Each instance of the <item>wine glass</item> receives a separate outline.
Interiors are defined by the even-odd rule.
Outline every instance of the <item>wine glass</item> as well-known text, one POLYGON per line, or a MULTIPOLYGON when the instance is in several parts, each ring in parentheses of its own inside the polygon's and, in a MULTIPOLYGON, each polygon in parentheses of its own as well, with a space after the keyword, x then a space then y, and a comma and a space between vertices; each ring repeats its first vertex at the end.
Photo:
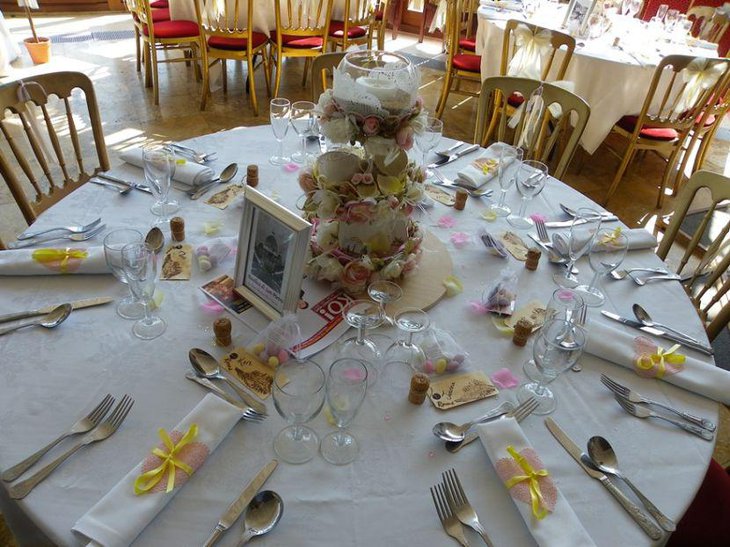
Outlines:
POLYGON ((546 386, 566 370, 575 365, 582 353, 586 342, 586 334, 583 328, 571 322, 557 319, 544 324, 533 344, 533 359, 527 362, 523 367, 529 378, 539 378, 521 386, 517 393, 518 401, 523 402, 532 397, 536 399, 539 405, 533 413, 540 415, 548 414, 554 411, 557 405, 555 394, 546 386))
POLYGON ((425 362, 426 357, 422 349, 417 345, 413 343, 413 334, 424 331, 429 326, 430 322, 428 315, 422 310, 415 308, 406 308, 398 313, 394 318, 395 324, 398 328, 406 337, 398 340, 392 344, 386 351, 383 357, 384 363, 397 362, 407 362, 414 370, 420 370, 425 362))
MULTIPOLYGON (((103 245, 106 264, 116 278, 124 284, 128 284, 128 280, 124 271, 122 257, 122 250, 126 245, 134 243, 142 243, 144 240, 143 235, 137 230, 124 228, 112 231, 107 234, 103 241, 103 245)), ((121 299, 118 303, 116 309, 117 314, 125 319, 139 319, 144 316, 144 311, 142 303, 134 297, 130 285, 129 290, 129 295, 121 299)))
POLYGON ((394 325, 394 320, 387 315, 385 308, 389 303, 398 301, 402 297, 403 293, 402 289, 396 283, 385 280, 379 280, 372 283, 368 286, 368 296, 379 304, 382 311, 384 323, 385 322, 390 325, 394 325))
POLYGON ((585 302, 579 293, 569 288, 559 288, 554 291, 546 308, 545 315, 545 323, 557 319, 570 322, 575 323, 581 315, 585 307, 585 302))
POLYGON ((356 459, 359 451, 358 442, 350 432, 344 429, 355 417, 365 397, 368 381, 368 371, 364 361, 346 358, 337 360, 331 365, 326 382, 326 399, 332 417, 338 430, 328 434, 321 440, 320 451, 324 459, 330 463, 337 465, 342 465, 350 463, 356 459))
POLYGON ((541 192, 547 179, 548 167, 543 163, 533 160, 526 160, 521 163, 517 173, 516 182, 517 188, 522 197, 519 213, 516 215, 511 215, 507 217, 508 223, 514 227, 520 229, 528 229, 533 225, 533 221, 525 217, 527 205, 530 200, 541 192))
POLYGON ((572 273, 574 263, 589 250, 595 235, 600 229, 602 218, 599 212, 590 208, 584 207, 577 210, 572 222, 567 244, 567 252, 569 261, 566 268, 565 273, 556 273, 552 276, 554 281, 558 286, 571 288, 576 287, 579 283, 577 278, 572 273))
POLYGON ((299 361, 291 360, 278 366, 272 384, 272 394, 276 411, 290 424, 279 432, 273 442, 274 451, 284 461, 294 464, 304 463, 312 459, 317 452, 319 441, 317 434, 304 424, 314 418, 323 407, 325 394, 325 375, 320 366, 311 361, 299 361))
MULTIPOLYGON (((427 116, 424 129, 422 133, 416 136, 416 142, 423 155, 422 165, 425 167, 427 164, 427 154, 436 147, 442 138, 443 128, 443 122, 439 119, 432 116, 427 116)), ((430 177, 433 173, 428 169, 425 174, 430 177)))
POLYGON ((169 224, 169 216, 179 210, 178 202, 168 199, 171 186, 171 180, 175 171, 175 157, 172 149, 166 146, 152 145, 143 148, 143 163, 146 182, 157 201, 151 206, 151 212, 159 217, 154 224, 169 224))
POLYGON ((335 354, 340 358, 352 358, 364 361, 368 371, 368 381, 370 388, 376 383, 378 374, 375 367, 381 358, 381 353, 375 342, 365 336, 365 330, 375 328, 383 323, 383 312, 379 304, 370 300, 362 299, 353 301, 343 313, 345 319, 349 325, 357 329, 356 335, 338 343, 335 354))
POLYGON ((626 12, 627 15, 632 18, 636 17, 641 8, 642 0, 627 0, 625 4, 626 12))
POLYGON ((299 163, 305 163, 309 156, 306 150, 306 142, 307 136, 311 134, 313 130, 315 121, 314 111, 316 106, 313 102, 307 101, 296 101, 291 106, 291 124, 300 139, 300 149, 291 156, 292 161, 299 163))
POLYGON ((597 286, 599 277, 613 271, 624 261, 628 248, 628 240, 625 234, 621 233, 620 229, 614 230, 602 230, 597 233, 591 246, 589 257, 589 263, 595 273, 589 285, 579 285, 576 289, 589 307, 599 307, 605 300, 605 296, 597 286))
POLYGON ((679 17, 680 13, 678 9, 669 9, 664 20, 665 29, 668 33, 673 34, 678 21, 679 21, 679 17))
POLYGON ((128 244, 122 250, 122 261, 124 273, 134 296, 144 304, 144 317, 136 322, 132 329, 133 334, 139 338, 146 340, 150 340, 158 337, 165 332, 167 325, 163 319, 151 313, 151 308, 155 287, 155 280, 157 272, 156 255, 144 242, 128 244))
POLYGON ((658 8, 656 13, 656 17, 661 21, 663 21, 667 14, 670 7, 666 4, 661 4, 658 8))
POLYGON ((498 203, 489 207, 489 210, 498 216, 503 217, 507 216, 511 213, 511 209, 505 203, 507 193, 514 180, 522 161, 524 151, 522 149, 503 144, 499 154, 498 173, 498 179, 501 193, 498 203))
POLYGON ((273 98, 270 103, 270 123, 276 140, 278 144, 277 154, 271 157, 269 161, 275 165, 283 165, 290 162, 290 158, 284 155, 284 147, 283 142, 289 128, 291 111, 291 104, 289 100, 284 98, 273 98))

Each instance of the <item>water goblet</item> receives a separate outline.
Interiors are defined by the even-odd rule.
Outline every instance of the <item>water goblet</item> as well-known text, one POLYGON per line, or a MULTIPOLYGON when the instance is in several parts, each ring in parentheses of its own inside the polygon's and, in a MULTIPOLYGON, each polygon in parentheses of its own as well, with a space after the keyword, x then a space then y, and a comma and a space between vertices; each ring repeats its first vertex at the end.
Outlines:
POLYGON ((528 229, 533 225, 533 221, 525 216, 528 202, 542 191, 547 180, 548 168, 545 164, 532 160, 526 160, 521 163, 517 173, 516 182, 517 188, 522 197, 520 209, 517 215, 511 215, 507 217, 508 223, 514 227, 520 229, 528 229))
POLYGON ((169 216, 179 210, 178 202, 168 199, 171 186, 171 181, 175 171, 175 158, 173 150, 167 146, 151 145, 143 148, 143 161, 145 180, 156 200, 150 210, 155 216, 160 217, 153 224, 169 225, 169 216))
MULTIPOLYGON (((427 154, 436 147, 442 138, 443 130, 443 122, 439 119, 432 116, 427 116, 424 129, 422 133, 416 137, 417 144, 422 153, 422 164, 425 168, 427 164, 427 154)), ((427 177, 432 175, 432 171, 428 170, 426 172, 427 177)))
POLYGON ((379 304, 382 311, 384 322, 390 325, 394 325, 394 320, 387 315, 385 307, 390 303, 398 301, 402 297, 403 293, 402 289, 394 282, 383 280, 379 280, 372 283, 368 286, 368 296, 379 304))
POLYGON ((277 154, 271 157, 269 161, 275 165, 283 165, 290 162, 290 158, 284 155, 284 146, 283 142, 288 130, 290 124, 291 104, 289 100, 284 98, 273 98, 270 103, 270 123, 276 140, 278 144, 277 154))
POLYGON ((331 365, 326 382, 326 399, 332 417, 338 430, 328 434, 321 440, 320 451, 324 459, 330 463, 337 465, 345 465, 355 460, 359 451, 359 445, 354 436, 344 428, 353 421, 365 397, 368 381, 368 371, 364 361, 346 358, 337 360, 331 365))
POLYGON ((521 386, 517 393, 518 400, 522 403, 533 396, 540 404, 534 413, 540 415, 548 414, 554 411, 556 407, 556 395, 546 386, 562 373, 576 364, 583 351, 586 340, 586 334, 583 328, 567 321, 557 319, 544 324, 533 344, 533 359, 527 362, 523 367, 529 378, 539 378, 521 386))
POLYGON ((320 366, 311 361, 297 361, 291 360, 277 367, 272 386, 272 394, 276 410, 289 424, 276 435, 273 444, 276 454, 284 461, 294 464, 304 463, 312 459, 316 453, 319 445, 319 439, 316 433, 304 424, 314 418, 322 409, 325 398, 325 375, 320 366))
POLYGON ((545 311, 545 323, 557 319, 575 323, 582 314, 583 310, 586 306, 582 296, 577 292, 568 288, 558 288, 553 293, 545 311))
POLYGON ((665 17, 664 21, 665 29, 668 33, 673 34, 678 21, 680 13, 678 9, 669 9, 665 17))
POLYGON ((589 250, 596 233, 600 230, 602 219, 601 215, 598 211, 585 207, 578 209, 572 221, 567 244, 568 263, 564 273, 555 273, 552 278, 556 284, 562 287, 573 288, 579 284, 577 277, 572 274, 574 263, 589 250))
POLYGON ((315 122, 315 116, 314 111, 316 106, 313 102, 307 101, 296 101, 291 106, 291 124, 300 139, 300 149, 291 156, 292 161, 299 163, 305 163, 310 156, 306 150, 306 140, 313 130, 315 122))
POLYGON ((597 307, 603 304, 605 297, 601 290, 597 287, 599 277, 613 271, 624 261, 628 248, 628 238, 617 229, 615 230, 602 230, 597 233, 590 249, 589 260, 590 265, 595 273, 589 285, 581 285, 575 288, 583 298, 588 307, 597 307))
POLYGON ((365 330, 373 329, 381 325, 383 321, 383 313, 379 304, 370 300, 361 299, 353 301, 343 313, 345 319, 349 325, 357 329, 356 335, 338 343, 336 350, 337 358, 352 358, 364 361, 368 371, 368 382, 371 387, 376 383, 378 375, 376 367, 381 358, 381 353, 374 341, 365 336, 365 330))
MULTIPOLYGON (((128 285, 128 281, 123 267, 122 254, 122 249, 127 245, 133 243, 142 243, 144 240, 143 235, 137 230, 124 228, 112 231, 106 235, 103 241, 104 254, 106 263, 116 279, 128 285)), ((130 285, 129 290, 129 295, 121 299, 117 304, 116 311, 119 316, 125 319, 139 319, 144 316, 144 311, 142 303, 134 297, 130 285)))
POLYGON ((156 254, 144 243, 131 243, 122 248, 122 261, 124 272, 132 292, 144 305, 144 317, 136 322, 132 329, 133 334, 139 338, 146 340, 150 340, 158 337, 165 332, 167 324, 164 320, 151 312, 157 271, 156 254))
POLYGON ((382 359, 386 363, 399 361, 408 363, 413 369, 420 370, 425 362, 426 357, 423 351, 418 345, 413 342, 413 338, 414 334, 425 330, 430 325, 430 320, 427 314, 422 310, 415 308, 406 308, 398 313, 394 318, 397 328, 407 336, 398 340, 392 344, 386 351, 382 359))
POLYGON ((661 21, 663 21, 667 14, 670 7, 666 4, 661 4, 658 8, 656 13, 656 17, 661 21))
POLYGON ((507 192, 514 181, 522 161, 524 151, 520 148, 513 147, 505 144, 500 150, 498 168, 498 180, 500 188, 500 197, 498 203, 489 207, 489 210, 500 217, 506 217, 511 213, 511 209, 505 204, 507 192))
POLYGON ((626 14, 631 18, 636 17, 641 8, 643 0, 628 0, 625 4, 626 10, 626 14))

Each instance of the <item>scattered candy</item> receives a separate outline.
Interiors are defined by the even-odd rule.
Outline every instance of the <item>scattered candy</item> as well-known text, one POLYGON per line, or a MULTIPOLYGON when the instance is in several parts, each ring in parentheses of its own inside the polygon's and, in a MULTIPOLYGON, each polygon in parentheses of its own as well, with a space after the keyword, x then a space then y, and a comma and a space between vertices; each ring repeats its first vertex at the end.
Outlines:
POLYGON ((384 421, 387 422, 391 421, 392 417, 390 413, 388 412, 387 411, 384 415, 384 421))
POLYGON ((486 305, 482 302, 473 300, 468 302, 468 304, 472 312, 479 315, 486 315, 488 312, 486 305))
POLYGON ((218 234, 222 226, 222 223, 217 221, 212 221, 210 222, 203 222, 202 226, 202 230, 205 235, 208 236, 218 234))
POLYGON ((280 360, 275 356, 271 356, 268 360, 268 365, 272 367, 272 368, 276 368, 280 363, 280 360))
POLYGON ((450 237, 451 242, 453 243, 456 248, 460 249, 468 245, 471 241, 471 237, 467 232, 454 232, 450 237))
POLYGON ((501 368, 494 373, 491 377, 492 382, 499 388, 504 389, 510 389, 518 386, 520 382, 518 377, 513 374, 509 369, 505 368, 501 368))
POLYGON ((289 162, 291 163, 284 164, 283 168, 284 170, 289 173, 293 173, 299 170, 300 166, 298 164, 289 162))
POLYGON ((481 213, 481 217, 485 220, 490 221, 494 221, 497 219, 497 215, 494 211, 488 209, 486 210, 485 210, 481 213))
POLYGON ((452 228, 456 225, 456 220, 449 215, 444 215, 436 222, 439 227, 447 229, 452 228))

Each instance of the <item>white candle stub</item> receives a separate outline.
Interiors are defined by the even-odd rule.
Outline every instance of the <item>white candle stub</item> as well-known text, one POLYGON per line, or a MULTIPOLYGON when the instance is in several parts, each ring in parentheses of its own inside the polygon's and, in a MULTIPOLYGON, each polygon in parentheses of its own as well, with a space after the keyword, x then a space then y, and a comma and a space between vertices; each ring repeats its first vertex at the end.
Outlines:
POLYGON ((393 82, 385 79, 380 79, 364 76, 360 76, 356 81, 358 85, 374 96, 378 98, 381 102, 386 101, 391 101, 397 97, 397 87, 393 82))

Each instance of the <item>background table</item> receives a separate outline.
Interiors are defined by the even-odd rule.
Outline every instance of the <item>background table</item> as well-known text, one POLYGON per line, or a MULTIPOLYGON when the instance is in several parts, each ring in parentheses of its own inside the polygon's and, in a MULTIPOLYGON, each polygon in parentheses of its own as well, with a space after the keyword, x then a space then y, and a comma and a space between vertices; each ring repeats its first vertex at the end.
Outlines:
MULTIPOLYGON (((226 352, 213 346, 212 321, 200 308, 200 285, 227 270, 220 268, 202 275, 195 267, 192 281, 160 282, 165 297, 160 313, 168 322, 168 332, 154 341, 140 341, 131 334, 132 323, 116 316, 112 305, 75 312, 55 330, 28 329, 0 338, 0 424, 0 468, 7 468, 45 444, 106 393, 130 393, 137 402, 119 431, 110 439, 78 453, 17 505, 59 545, 83 544, 69 528, 158 443, 157 428, 173 428, 207 393, 185 378, 190 347, 202 347, 220 357, 226 352)), ((444 546, 451 543, 439 524, 428 490, 446 469, 456 467, 471 501, 496 545, 523 546, 534 542, 478 442, 451 455, 431 433, 432 424, 443 420, 463 422, 515 396, 507 389, 497 397, 441 413, 429 404, 414 406, 406 401, 407 387, 396 380, 378 382, 350 428, 361 442, 360 459, 345 467, 332 466, 319 457, 304 465, 281 464, 265 486, 279 492, 285 503, 284 519, 270 536, 256 540, 258 545, 444 546)), ((717 403, 665 383, 641 379, 629 370, 585 354, 582 373, 565 373, 552 384, 559 403, 553 416, 579 445, 595 434, 609 438, 620 456, 622 468, 667 515, 678 520, 696 493, 711 456, 713 445, 670 426, 630 417, 620 409, 598 378, 604 372, 650 396, 712 419, 717 417, 717 403)), ((525 270, 522 263, 492 257, 474 237, 480 227, 496 233, 507 227, 503 221, 489 223, 479 217, 486 203, 471 198, 463 213, 439 206, 420 215, 420 222, 450 247, 455 273, 466 285, 463 294, 441 301, 429 313, 435 324, 453 331, 469 353, 469 369, 491 373, 505 366, 521 377, 522 363, 531 356, 530 347, 518 348, 497 332, 489 317, 473 317, 468 305, 506 266, 519 273, 519 306, 535 298, 546 302, 555 287, 551 278, 555 268, 543 259, 536 273, 525 270), (452 231, 470 232, 473 243, 458 251, 448 242, 452 231), (453 215, 458 225, 449 231, 435 226, 443 214, 453 215)), ((285 425, 268 400, 269 418, 261 424, 240 423, 134 544, 161 547, 200 544, 230 502, 262 465, 273 457, 272 438, 285 425)), ((590 479, 554 440, 537 415, 524 420, 521 427, 597 545, 650 545, 650 541, 598 482, 590 479)), ((274 143, 269 126, 237 129, 187 141, 198 150, 218 150, 215 171, 233 161, 260 164, 260 189, 268 195, 275 191, 291 209, 300 193, 295 175, 267 163, 274 143)), ((124 197, 102 187, 88 183, 41 216, 37 228, 102 216, 109 230, 123 226, 149 229, 151 197, 138 191, 124 197)), ((0 314, 84 297, 125 294, 127 289, 110 275, 3 278, 0 287, 0 314)), ((678 283, 663 283, 639 287, 627 281, 606 283, 607 309, 626 315, 635 301, 657 314, 656 319, 669 318, 692 335, 704 337, 701 323, 678 283)), ((237 235, 241 209, 234 205, 223 212, 180 195, 188 243, 200 244, 202 222, 222 220, 224 236, 237 235)), ((553 214, 561 201, 576 207, 590 203, 586 198, 552 178, 527 211, 553 214)), ((625 266, 660 264, 652 251, 634 251, 627 257, 625 266)), ((246 344, 255 334, 233 319, 234 343, 246 344)), ((321 436, 333 429, 321 414, 311 424, 321 436)), ((240 520, 219 544, 234 545, 241 530, 240 520)), ((141 170, 125 165, 114 173, 140 180, 141 170)), ((466 159, 442 169, 450 177, 466 163, 466 159)), ((330 350, 314 358, 324 367, 331 363, 330 350)), ((581 260, 581 279, 589 280, 591 273, 586 260, 581 260)), ((519 199, 512 189, 507 204, 516 207, 519 199)), ((4 508, 10 507, 4 485, 0 490, 4 508)), ((588 321, 604 321, 593 308, 588 321)), ((288 152, 295 150, 296 139, 290 134, 288 152)))

